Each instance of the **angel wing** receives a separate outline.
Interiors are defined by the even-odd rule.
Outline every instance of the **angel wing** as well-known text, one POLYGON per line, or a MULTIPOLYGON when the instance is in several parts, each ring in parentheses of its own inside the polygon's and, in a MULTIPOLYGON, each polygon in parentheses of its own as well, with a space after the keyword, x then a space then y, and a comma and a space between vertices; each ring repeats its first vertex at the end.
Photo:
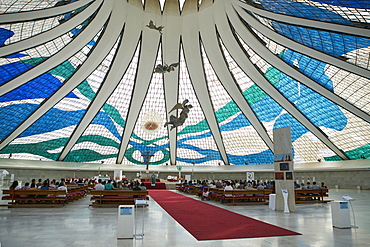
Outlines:
POLYGON ((189 101, 188 99, 185 99, 182 104, 183 108, 189 101))
POLYGON ((175 70, 175 66, 176 67, 180 64, 178 63, 173 63, 168 66, 167 64, 166 71, 169 72, 174 71, 175 70))
POLYGON ((175 63, 173 63, 169 65, 169 68, 176 68, 179 64, 179 62, 175 63))
POLYGON ((182 107, 184 106, 180 103, 178 103, 168 112, 170 113, 175 110, 180 109, 184 108, 182 107))
POLYGON ((164 27, 164 26, 160 26, 155 29, 158 30, 162 35, 162 31, 164 27))

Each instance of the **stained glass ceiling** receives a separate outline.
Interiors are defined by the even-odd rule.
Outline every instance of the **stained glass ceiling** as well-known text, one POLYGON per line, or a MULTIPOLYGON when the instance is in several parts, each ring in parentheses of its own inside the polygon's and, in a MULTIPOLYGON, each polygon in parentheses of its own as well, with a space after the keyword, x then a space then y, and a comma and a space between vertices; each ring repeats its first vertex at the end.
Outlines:
POLYGON ((169 0, 165 1, 115 0, 43 0, 3 0, 0 5, 0 157, 33 160, 118 164, 143 164, 145 155, 151 155, 150 165, 200 165, 207 166, 273 164, 273 129, 290 126, 294 161, 300 163, 370 158, 370 63, 370 5, 368 0, 341 1, 237 0, 169 0), (171 111, 173 107, 186 101, 181 108, 171 111), (171 128, 176 121, 180 121, 178 127, 171 128), (167 127, 165 122, 174 120, 167 127))

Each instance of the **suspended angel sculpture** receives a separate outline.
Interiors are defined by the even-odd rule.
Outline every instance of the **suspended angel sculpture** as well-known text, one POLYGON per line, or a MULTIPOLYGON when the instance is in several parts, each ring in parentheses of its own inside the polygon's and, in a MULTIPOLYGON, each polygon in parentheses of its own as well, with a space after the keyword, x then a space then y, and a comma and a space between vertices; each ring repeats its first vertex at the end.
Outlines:
POLYGON ((161 26, 157 27, 151 19, 148 25, 146 25, 146 26, 151 29, 153 29, 159 31, 160 34, 162 34, 162 30, 164 27, 165 26, 161 26))
POLYGON ((179 64, 179 62, 175 63, 173 63, 169 65, 168 65, 165 63, 164 65, 160 64, 157 65, 154 70, 155 73, 164 73, 174 71, 175 69, 179 64))
POLYGON ((190 101, 187 99, 185 99, 181 105, 181 103, 177 103, 169 112, 170 113, 175 110, 180 109, 182 109, 182 112, 181 112, 179 117, 177 117, 173 115, 170 116, 170 121, 166 122, 164 126, 165 127, 170 124, 172 125, 170 130, 182 125, 188 117, 188 114, 193 105, 189 104, 186 104, 190 101))

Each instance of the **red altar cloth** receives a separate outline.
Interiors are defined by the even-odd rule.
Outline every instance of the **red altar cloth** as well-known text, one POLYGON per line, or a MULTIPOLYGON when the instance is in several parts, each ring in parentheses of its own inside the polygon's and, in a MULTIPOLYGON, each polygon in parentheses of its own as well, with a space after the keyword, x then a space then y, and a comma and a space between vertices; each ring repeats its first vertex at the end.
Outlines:
MULTIPOLYGON (((141 182, 151 182, 151 179, 141 179, 141 182)), ((160 182, 160 179, 156 179, 156 182, 160 182)))
POLYGON ((161 182, 156 182, 155 186, 151 186, 151 183, 149 182, 144 182, 145 186, 146 186, 147 190, 154 189, 166 189, 166 187, 165 183, 161 182))

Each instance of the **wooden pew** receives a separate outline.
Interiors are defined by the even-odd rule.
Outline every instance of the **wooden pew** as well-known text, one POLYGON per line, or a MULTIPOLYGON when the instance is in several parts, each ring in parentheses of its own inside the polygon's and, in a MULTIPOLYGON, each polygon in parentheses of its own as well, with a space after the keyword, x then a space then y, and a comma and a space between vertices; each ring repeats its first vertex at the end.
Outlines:
POLYGON ((8 207, 52 207, 63 206, 68 203, 68 199, 66 191, 62 190, 3 190, 3 195, 2 200, 9 200, 8 207))
POLYGON ((88 206, 101 207, 114 207, 120 205, 135 205, 135 200, 137 199, 144 200, 142 199, 149 200, 148 194, 147 190, 132 191, 134 190, 91 190, 90 193, 92 196, 90 200, 93 202, 88 206))
POLYGON ((328 191, 330 191, 326 188, 324 189, 295 189, 295 202, 298 203, 318 203, 316 202, 325 203, 332 201, 330 200, 324 200, 324 197, 328 197, 328 191))
POLYGON ((266 190, 253 190, 237 189, 233 189, 235 190, 230 190, 224 191, 224 196, 223 194, 222 201, 225 203, 229 205, 253 204, 268 204, 268 201, 265 199, 268 199, 270 194, 272 193, 272 190, 264 189, 266 190))
POLYGON ((208 199, 211 200, 217 201, 221 201, 223 193, 223 189, 219 188, 209 188, 209 194, 208 199))
POLYGON ((176 186, 176 190, 181 191, 182 191, 182 184, 177 183, 176 186))
POLYGON ((87 193, 88 192, 88 188, 87 184, 86 186, 73 185, 69 185, 67 186, 68 192, 68 200, 70 201, 74 201, 84 197, 87 193))
POLYGON ((199 193, 197 191, 198 189, 196 185, 195 185, 185 185, 185 193, 191 194, 195 195, 199 193))

